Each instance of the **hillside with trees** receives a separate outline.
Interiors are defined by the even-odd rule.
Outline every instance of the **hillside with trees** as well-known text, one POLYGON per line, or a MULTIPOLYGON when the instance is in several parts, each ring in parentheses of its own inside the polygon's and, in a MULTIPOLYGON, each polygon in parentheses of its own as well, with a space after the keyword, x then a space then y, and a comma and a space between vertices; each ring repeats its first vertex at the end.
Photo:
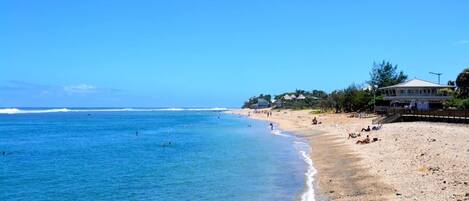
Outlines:
MULTIPOLYGON (((398 70, 398 66, 388 61, 383 61, 378 63, 374 62, 370 71, 370 80, 361 85, 356 84, 352 84, 343 89, 335 90, 329 93, 322 90, 317 89, 309 91, 303 90, 297 90, 276 95, 272 100, 272 96, 262 94, 258 96, 252 97, 244 103, 243 108, 255 108, 258 101, 263 99, 268 101, 269 107, 276 109, 317 109, 322 111, 347 112, 368 112, 373 111, 374 106, 389 106, 390 102, 383 99, 382 95, 378 88, 390 86, 405 82, 409 76, 402 71, 398 70)), ((456 90, 450 89, 440 90, 439 93, 451 94, 454 98, 448 101, 444 104, 446 109, 469 109, 469 68, 465 68, 454 81, 448 81, 448 86, 456 86, 456 90)))
MULTIPOLYGON (((273 108, 280 109, 319 109, 322 111, 349 112, 364 111, 372 111, 375 103, 378 105, 389 105, 389 102, 384 101, 377 90, 380 87, 384 87, 404 82, 408 76, 402 71, 398 71, 398 67, 387 61, 383 61, 379 63, 374 63, 370 72, 370 80, 365 82, 369 85, 362 85, 352 84, 343 89, 335 90, 330 93, 317 89, 309 91, 303 90, 296 90, 292 92, 287 92, 274 96, 275 98, 269 102, 273 108)), ((252 97, 244 103, 243 108, 253 108, 259 98, 263 99, 270 98, 262 94, 259 96, 252 97)))

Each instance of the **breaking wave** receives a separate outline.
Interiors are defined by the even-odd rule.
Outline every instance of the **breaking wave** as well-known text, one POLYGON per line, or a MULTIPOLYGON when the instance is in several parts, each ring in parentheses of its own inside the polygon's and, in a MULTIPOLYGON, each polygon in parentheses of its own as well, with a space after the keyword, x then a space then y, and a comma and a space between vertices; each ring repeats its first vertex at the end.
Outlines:
POLYGON ((280 131, 282 130, 279 130, 275 129, 270 132, 274 135, 285 137, 292 137, 290 135, 284 134, 280 131))
POLYGON ((225 108, 117 108, 95 109, 71 109, 63 108, 57 109, 59 108, 49 109, 28 109, 8 108, 0 108, 0 114, 18 114, 41 113, 45 113, 68 112, 147 112, 176 111, 174 112, 181 111, 225 111, 229 109, 225 108))
POLYGON ((304 161, 307 165, 307 170, 305 174, 305 187, 304 191, 301 195, 301 201, 316 201, 314 185, 314 176, 316 175, 317 171, 313 165, 313 161, 309 155, 311 151, 311 149, 310 145, 299 138, 288 134, 283 134, 281 130, 274 129, 276 130, 271 131, 272 134, 284 137, 293 137, 298 140, 294 140, 294 146, 298 151, 304 161))
POLYGON ((295 141, 295 146, 299 151, 300 154, 305 162, 308 166, 307 172, 305 174, 306 178, 306 182, 305 190, 301 196, 301 201, 315 201, 314 179, 315 174, 316 176, 317 170, 313 167, 313 162, 308 153, 312 150, 311 149, 307 143, 299 141, 295 141))

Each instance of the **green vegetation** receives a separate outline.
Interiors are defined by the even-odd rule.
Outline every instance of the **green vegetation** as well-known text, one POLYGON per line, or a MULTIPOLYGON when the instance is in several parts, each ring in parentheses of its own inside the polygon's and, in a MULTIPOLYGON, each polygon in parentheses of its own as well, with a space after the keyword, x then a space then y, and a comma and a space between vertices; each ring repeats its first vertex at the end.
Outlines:
POLYGON ((275 100, 274 107, 284 109, 302 109, 317 108, 320 103, 320 99, 327 97, 327 93, 323 91, 319 90, 308 91, 302 90, 295 90, 297 91, 284 93, 275 96, 275 100))
POLYGON ((458 88, 458 97, 463 98, 467 98, 469 95, 469 68, 466 68, 459 74, 456 80, 456 84, 458 88))
POLYGON ((271 99, 271 95, 267 95, 261 94, 259 96, 255 96, 250 98, 243 104, 242 108, 245 108, 256 109, 260 107, 258 105, 260 100, 262 101, 266 101, 267 105, 261 107, 271 107, 272 105, 271 99))
POLYGON ((451 92, 454 98, 443 105, 447 108, 464 109, 469 109, 469 68, 466 68, 458 75, 455 82, 451 82, 454 84, 455 83, 457 87, 456 91, 451 92))
MULTIPOLYGON (((329 111, 340 112, 353 112, 372 111, 375 105, 380 106, 389 106, 390 102, 383 99, 383 97, 377 89, 383 87, 385 87, 405 82, 408 76, 402 71, 398 71, 398 67, 387 61, 383 61, 380 63, 373 63, 370 73, 370 80, 365 82, 369 85, 362 85, 352 84, 345 89, 335 90, 330 93, 320 90, 314 90, 310 91, 302 90, 297 90, 280 94, 275 96, 273 101, 270 95, 263 95, 252 97, 244 103, 243 108, 256 108, 259 99, 266 99, 271 107, 277 109, 312 109, 316 113, 329 111)), ((469 109, 469 68, 465 68, 459 75, 455 81, 449 81, 448 85, 457 86, 457 90, 447 89, 441 90, 437 93, 453 95, 453 99, 444 104, 446 108, 469 109)))
POLYGON ((448 109, 454 109, 465 110, 469 109, 469 98, 464 98, 466 99, 460 98, 454 98, 444 104, 444 107, 448 109))
POLYGON ((402 72, 404 71, 397 72, 397 65, 394 65, 389 62, 383 60, 381 63, 373 63, 373 67, 370 73, 371 80, 368 83, 372 86, 377 86, 378 88, 395 85, 403 82, 407 79, 407 75, 402 72))

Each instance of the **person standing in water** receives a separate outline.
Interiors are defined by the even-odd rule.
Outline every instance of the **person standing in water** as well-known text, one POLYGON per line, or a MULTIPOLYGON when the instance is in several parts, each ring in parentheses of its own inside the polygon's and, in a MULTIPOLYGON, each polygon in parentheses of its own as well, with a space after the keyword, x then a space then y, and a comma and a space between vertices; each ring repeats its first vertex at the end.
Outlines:
POLYGON ((274 130, 274 127, 273 123, 270 123, 271 130, 274 130))

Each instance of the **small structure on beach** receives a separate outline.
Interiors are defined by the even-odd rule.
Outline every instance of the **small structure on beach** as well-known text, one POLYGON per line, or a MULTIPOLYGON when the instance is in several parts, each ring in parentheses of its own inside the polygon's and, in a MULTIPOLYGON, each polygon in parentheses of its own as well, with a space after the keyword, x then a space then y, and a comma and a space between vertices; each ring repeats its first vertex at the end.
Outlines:
POLYGON ((423 110, 438 109, 442 108, 444 101, 450 100, 452 98, 450 94, 446 93, 443 89, 451 89, 455 86, 442 85, 418 79, 414 79, 403 83, 391 86, 385 87, 379 89, 384 96, 384 100, 390 101, 390 107, 395 108, 401 108, 423 110))

